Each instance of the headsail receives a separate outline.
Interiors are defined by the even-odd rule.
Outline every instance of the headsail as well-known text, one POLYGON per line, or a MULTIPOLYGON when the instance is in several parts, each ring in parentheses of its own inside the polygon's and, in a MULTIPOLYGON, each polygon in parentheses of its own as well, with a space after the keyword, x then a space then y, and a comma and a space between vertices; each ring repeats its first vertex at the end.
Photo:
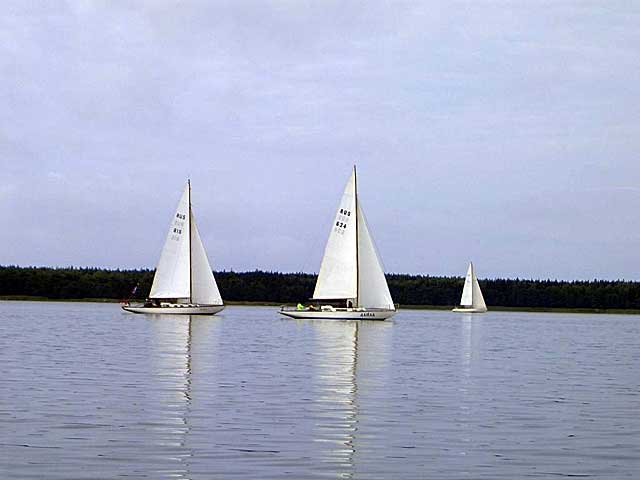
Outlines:
POLYGON ((474 270, 473 275, 473 308, 481 310, 485 310, 487 309, 476 275, 474 270))
POLYGON ((149 297, 158 299, 169 298, 190 298, 190 257, 189 234, 190 230, 189 205, 190 201, 188 184, 184 191, 172 220, 166 240, 157 267, 149 297))
POLYGON ((196 304, 213 305, 222 305, 223 302, 209 263, 192 211, 190 220, 191 228, 191 258, 192 264, 191 269, 192 281, 191 279, 192 297, 191 301, 196 304))
POLYGON ((357 211, 358 219, 358 245, 359 275, 358 298, 359 306, 374 308, 378 308, 395 309, 389 290, 381 261, 370 233, 360 201, 358 201, 357 211))
POLYGON ((355 299, 357 295, 357 278, 356 213, 355 209, 356 201, 355 170, 348 181, 338 208, 326 246, 323 259, 313 295, 313 299, 355 299))

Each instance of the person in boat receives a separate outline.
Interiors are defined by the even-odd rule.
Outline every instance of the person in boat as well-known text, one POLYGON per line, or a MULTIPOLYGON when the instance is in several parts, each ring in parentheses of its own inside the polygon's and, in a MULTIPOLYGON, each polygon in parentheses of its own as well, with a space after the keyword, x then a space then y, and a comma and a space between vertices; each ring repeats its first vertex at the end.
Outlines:
POLYGON ((303 304, 299 303, 297 305, 297 310, 300 311, 304 310, 304 308, 305 308, 303 304))
POLYGON ((147 299, 144 303, 144 307, 152 307, 153 305, 153 301, 152 303, 151 299, 147 299))

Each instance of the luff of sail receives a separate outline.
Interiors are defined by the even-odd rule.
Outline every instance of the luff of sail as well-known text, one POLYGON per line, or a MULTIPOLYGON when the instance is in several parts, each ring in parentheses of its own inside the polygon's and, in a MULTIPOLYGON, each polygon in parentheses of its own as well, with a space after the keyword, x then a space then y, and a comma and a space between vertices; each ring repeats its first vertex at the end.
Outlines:
POLYGON ((190 199, 189 186, 187 185, 179 202, 168 232, 157 267, 149 297, 154 299, 179 298, 189 298, 191 290, 190 253, 190 199))
POLYGON ((356 226, 356 179, 354 171, 348 181, 341 199, 325 249, 324 255, 312 299, 319 300, 346 299, 354 299, 358 296, 356 226))

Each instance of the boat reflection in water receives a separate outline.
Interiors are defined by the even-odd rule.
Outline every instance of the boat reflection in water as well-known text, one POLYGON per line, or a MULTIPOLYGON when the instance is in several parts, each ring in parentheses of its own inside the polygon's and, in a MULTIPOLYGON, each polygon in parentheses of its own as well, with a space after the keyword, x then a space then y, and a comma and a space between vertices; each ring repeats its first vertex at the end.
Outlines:
MULTIPOLYGON (((367 406, 374 402, 384 401, 384 395, 380 395, 386 384, 389 371, 390 343, 393 324, 389 322, 363 321, 352 321, 334 322, 312 321, 317 343, 316 353, 317 359, 314 363, 314 400, 316 421, 313 436, 324 456, 318 460, 327 464, 327 471, 338 473, 340 478, 350 478, 356 473, 358 448, 379 444, 379 436, 384 434, 382 420, 367 416, 368 410, 367 406)), ((374 410, 379 411, 381 406, 377 404, 374 410)))
POLYGON ((211 349, 211 344, 215 342, 216 331, 219 326, 217 317, 172 315, 165 315, 147 317, 153 329, 152 341, 153 361, 152 367, 153 387, 149 393, 147 407, 154 405, 147 427, 151 432, 155 450, 158 454, 154 468, 159 476, 181 479, 192 478, 191 463, 194 453, 190 440, 192 433, 192 419, 201 405, 195 401, 199 391, 205 387, 192 379, 205 377, 207 368, 216 367, 216 349, 211 349))
POLYGON ((482 331, 483 327, 482 318, 478 316, 464 315, 460 317, 462 342, 461 349, 461 362, 463 369, 463 375, 468 378, 471 374, 471 369, 474 359, 478 357, 482 338, 482 331))
POLYGON ((461 437, 461 450, 459 454, 467 457, 472 455, 472 451, 476 446, 473 440, 477 426, 478 408, 478 391, 482 386, 476 384, 477 375, 473 368, 479 359, 482 337, 483 326, 481 317, 464 314, 461 318, 460 375, 459 417, 457 421, 464 433, 461 437))

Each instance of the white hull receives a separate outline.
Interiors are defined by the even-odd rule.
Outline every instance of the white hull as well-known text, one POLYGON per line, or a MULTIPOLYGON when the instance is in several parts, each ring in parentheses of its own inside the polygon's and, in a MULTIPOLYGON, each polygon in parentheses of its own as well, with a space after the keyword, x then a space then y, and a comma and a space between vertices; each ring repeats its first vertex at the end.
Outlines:
POLYGON ((226 306, 222 305, 172 305, 156 307, 132 306, 124 305, 121 307, 128 312, 140 314, 160 314, 183 315, 213 315, 223 310, 226 306))
POLYGON ((465 313, 483 313, 487 312, 487 308, 481 309, 483 308, 474 308, 470 307, 468 308, 462 307, 458 307, 453 309, 452 308, 452 312, 465 313))
POLYGON ((386 320, 396 314, 397 310, 387 310, 381 309, 371 310, 337 309, 332 311, 312 310, 280 309, 279 314, 296 319, 329 320, 386 320))

